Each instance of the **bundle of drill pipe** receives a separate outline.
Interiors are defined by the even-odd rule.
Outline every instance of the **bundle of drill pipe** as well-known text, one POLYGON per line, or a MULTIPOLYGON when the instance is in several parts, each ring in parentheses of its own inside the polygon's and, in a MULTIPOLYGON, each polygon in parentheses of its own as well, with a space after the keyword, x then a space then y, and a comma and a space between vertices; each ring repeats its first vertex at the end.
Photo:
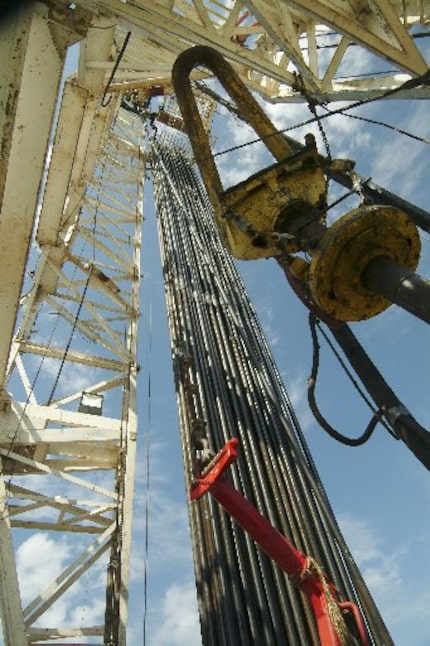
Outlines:
MULTIPOLYGON (((232 482, 295 547, 318 562, 344 598, 356 602, 361 610, 372 644, 393 644, 389 634, 340 531, 257 317, 233 261, 219 240, 208 198, 192 165, 184 137, 160 126, 150 144, 156 205, 180 424, 180 430, 187 489, 191 487, 197 455, 208 448, 216 453, 233 435, 240 439, 243 456, 231 470, 232 482)), ((235 524, 209 495, 196 502, 188 504, 203 646, 260 645, 286 644, 299 645, 319 644, 319 640, 312 612, 307 601, 283 572, 265 556, 240 527, 235 524)))

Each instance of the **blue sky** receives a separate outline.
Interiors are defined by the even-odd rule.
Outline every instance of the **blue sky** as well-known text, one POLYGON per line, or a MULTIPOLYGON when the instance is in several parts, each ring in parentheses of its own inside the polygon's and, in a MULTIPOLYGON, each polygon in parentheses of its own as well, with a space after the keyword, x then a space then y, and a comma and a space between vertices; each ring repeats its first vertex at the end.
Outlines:
MULTIPOLYGON (((311 416, 306 401, 307 378, 311 368, 311 343, 306 310, 293 294, 274 260, 239 263, 239 268, 264 329, 336 515, 397 646, 430 646, 430 630, 428 622, 430 564, 429 529, 430 482, 428 474, 403 443, 397 442, 380 426, 365 446, 353 449, 337 444, 319 429, 311 416)), ((147 646, 200 646, 184 485, 161 270, 150 181, 145 188, 145 216, 142 257, 141 321, 139 334, 140 372, 138 464, 136 474, 135 529, 133 546, 129 644, 142 644, 144 596, 143 581, 145 553, 145 504, 149 494, 149 545, 146 632, 147 646), (150 478, 147 490, 146 451, 150 452, 150 478)), ((336 115, 324 122, 333 156, 354 158, 359 173, 429 211, 428 179, 429 147, 386 129, 336 115)), ((371 321, 356 324, 352 327, 392 387, 421 423, 430 428, 428 400, 428 368, 430 356, 427 326, 394 306, 371 321)), ((317 392, 322 410, 336 428, 346 435, 358 436, 371 417, 323 344, 321 372, 317 392)), ((430 134, 427 103, 390 100, 369 105, 359 113, 383 120, 427 138, 430 134)), ((39 534, 23 542, 17 555, 21 576, 26 576, 28 594, 32 593, 32 553, 48 554, 46 567, 60 566, 67 560, 70 544, 43 538, 39 534)), ((225 186, 238 182, 266 162, 261 146, 249 146, 218 159, 225 186)), ((95 590, 103 594, 104 572, 100 569, 89 582, 82 604, 72 597, 71 606, 62 608, 63 616, 90 614, 100 620, 103 609, 95 590)), ((215 122, 216 151, 256 138, 254 134, 220 112, 215 122)), ((266 105, 266 110, 281 129, 310 116, 305 105, 266 105)), ((420 274, 430 276, 429 235, 424 233, 420 274)), ((309 128, 289 133, 301 140, 309 128)), ((337 210, 337 216, 351 208, 346 203, 337 210)), ((318 139, 321 152, 325 152, 316 129, 312 128, 318 139)), ((58 614, 52 620, 63 621, 58 614)))

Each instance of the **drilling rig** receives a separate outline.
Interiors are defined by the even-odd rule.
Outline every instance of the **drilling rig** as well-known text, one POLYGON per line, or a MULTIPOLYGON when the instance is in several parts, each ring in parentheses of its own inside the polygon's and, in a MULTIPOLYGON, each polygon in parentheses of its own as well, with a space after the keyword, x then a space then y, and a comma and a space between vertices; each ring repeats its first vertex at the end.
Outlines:
POLYGON ((412 457, 417 469, 430 468, 430 435, 379 371, 348 324, 376 317, 395 303, 424 323, 429 321, 429 283, 418 274, 422 233, 430 231, 429 213, 362 175, 351 159, 333 159, 323 124, 336 114, 335 101, 357 107, 379 101, 428 99, 429 72, 423 42, 430 18, 428 2, 318 2, 279 0, 225 3, 205 1, 44 0, 9 4, 1 15, 1 68, 0 283, 1 338, 0 343, 0 499, 1 619, 5 646, 75 643, 123 646, 127 643, 135 476, 143 467, 137 459, 139 399, 138 324, 146 304, 141 302, 141 253, 145 229, 144 184, 152 189, 157 219, 186 490, 192 494, 188 507, 202 644, 392 644, 392 638, 345 541, 273 355, 234 261, 276 262, 298 301, 309 311, 315 351, 308 400, 320 426, 351 447, 366 442, 378 425, 412 457), (323 325, 342 351, 366 393, 372 414, 364 434, 355 440, 334 429, 319 411, 315 398, 319 335, 323 325), (273 161, 226 188, 215 159, 211 126, 217 106, 251 129, 273 161), (38 588, 33 595, 20 564, 20 547, 30 540, 37 568, 38 546, 69 546, 62 570, 50 579, 41 563, 38 588), (297 140, 275 126, 263 107, 306 105, 319 135, 297 140), (52 626, 52 610, 77 588, 89 595, 103 578, 102 611, 66 617, 52 626), (238 492, 261 517, 259 526, 278 532, 264 549, 227 504, 238 492), (359 203, 330 221, 329 183, 344 187, 359 203), (294 551, 300 568, 280 568, 270 551, 276 540, 294 551), (312 581, 319 591, 324 630, 305 591, 312 581), (365 71, 347 73, 361 51, 365 71))

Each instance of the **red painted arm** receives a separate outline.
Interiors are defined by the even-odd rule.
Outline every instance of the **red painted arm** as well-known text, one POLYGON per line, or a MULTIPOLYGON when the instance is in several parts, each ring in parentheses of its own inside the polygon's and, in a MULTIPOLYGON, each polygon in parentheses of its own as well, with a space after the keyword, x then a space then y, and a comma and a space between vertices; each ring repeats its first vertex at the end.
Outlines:
POLYGON ((230 464, 239 457, 239 440, 231 439, 200 476, 190 492, 191 500, 197 500, 208 491, 253 539, 272 560, 297 583, 310 602, 314 613, 322 646, 341 646, 341 640, 334 624, 332 614, 329 610, 329 601, 334 602, 340 614, 345 610, 352 613, 363 646, 369 646, 368 636, 360 613, 356 604, 348 601, 344 602, 339 601, 336 587, 313 567, 311 559, 300 552, 261 515, 256 508, 237 491, 225 477, 225 473, 230 464))

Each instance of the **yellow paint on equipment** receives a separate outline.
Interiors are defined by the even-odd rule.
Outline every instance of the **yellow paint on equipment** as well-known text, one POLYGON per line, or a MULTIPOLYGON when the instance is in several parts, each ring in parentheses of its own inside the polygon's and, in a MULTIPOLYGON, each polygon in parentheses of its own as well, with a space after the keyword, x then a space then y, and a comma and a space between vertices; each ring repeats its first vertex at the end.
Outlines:
MULTIPOLYGON (((221 197, 222 211, 218 211, 217 224, 224 242, 234 257, 243 260, 252 260, 279 255, 279 248, 275 244, 277 233, 290 233, 294 228, 294 224, 311 215, 314 210, 324 211, 325 189, 325 177, 319 161, 319 157, 315 148, 309 148, 290 156, 285 160, 275 164, 254 175, 224 192, 221 197)), ((298 250, 297 243, 293 238, 287 250, 291 252, 298 250)), ((322 219, 318 213, 317 219, 322 219)))
POLYGON ((378 257, 387 257, 399 265, 414 271, 418 264, 420 253, 420 238, 415 224, 401 211, 393 207, 372 205, 360 207, 344 215, 332 225, 321 239, 318 250, 314 253, 309 270, 309 286, 313 297, 318 305, 334 318, 343 321, 357 321, 370 318, 386 309, 392 303, 382 296, 370 292, 363 287, 362 276, 364 270, 370 261, 378 257))

